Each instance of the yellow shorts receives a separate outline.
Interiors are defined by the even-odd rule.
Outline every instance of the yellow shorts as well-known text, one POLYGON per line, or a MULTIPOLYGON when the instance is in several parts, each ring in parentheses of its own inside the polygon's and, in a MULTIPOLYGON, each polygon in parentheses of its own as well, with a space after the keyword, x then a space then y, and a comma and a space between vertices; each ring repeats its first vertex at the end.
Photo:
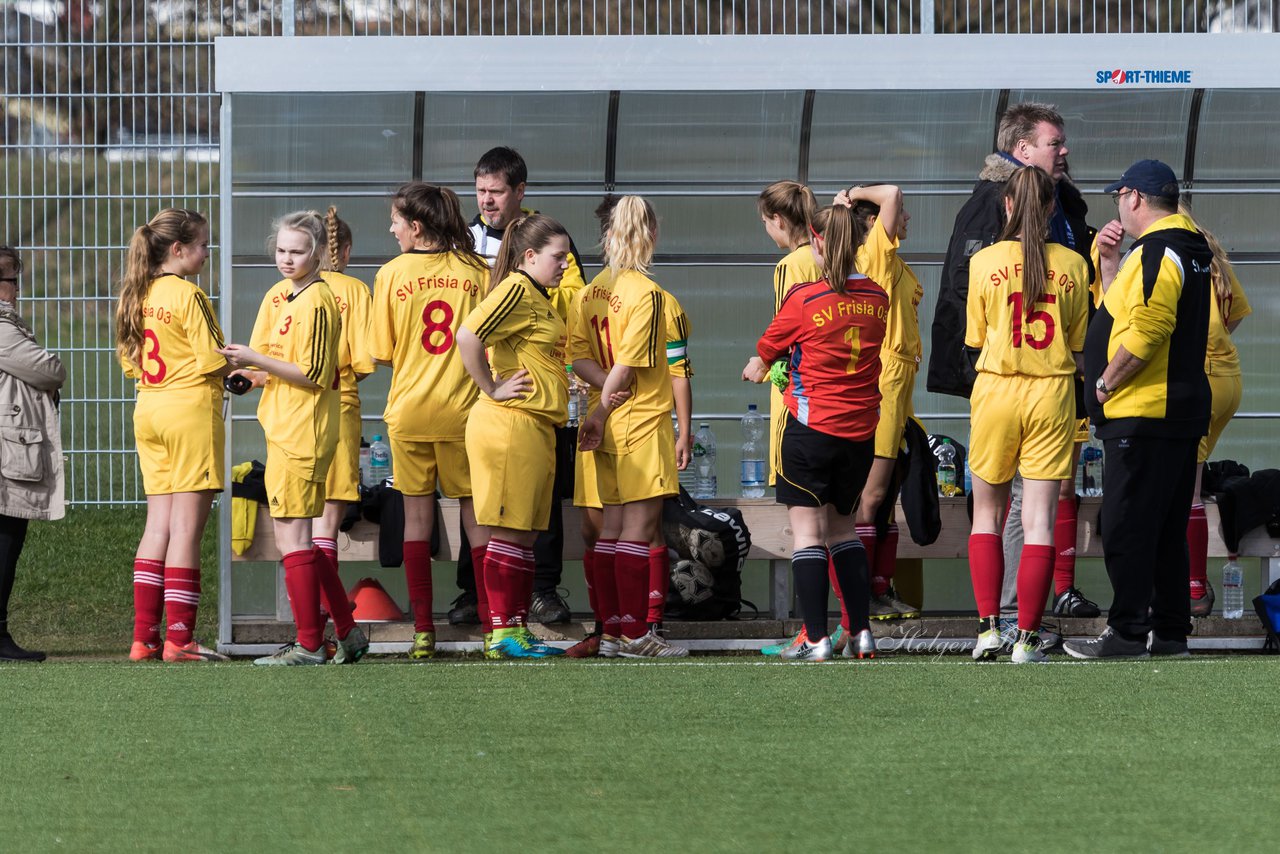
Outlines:
POLYGON ((480 525, 524 531, 541 531, 548 528, 551 504, 554 499, 555 461, 555 432, 551 422, 518 410, 482 401, 473 407, 468 418, 465 442, 470 463, 475 515, 480 525))
POLYGON ((1210 374, 1208 378, 1212 394, 1210 427, 1208 434, 1200 440, 1197 461, 1203 463, 1207 461, 1223 431, 1239 407, 1242 395, 1242 379, 1240 375, 1228 376, 1210 374))
POLYGON ((465 441, 440 442, 402 440, 389 433, 395 487, 402 495, 417 496, 434 496, 438 484, 441 493, 450 498, 466 498, 472 496, 472 483, 465 441))
POLYGON ((980 371, 971 394, 971 429, 968 462, 973 475, 991 484, 1010 482, 1016 472, 1020 472, 1025 480, 1062 480, 1072 476, 1072 457, 1076 422, 1072 376, 1029 377, 1025 376, 1001 376, 980 371))
POLYGON ((896 459, 903 441, 906 419, 914 414, 912 403, 912 398, 918 365, 913 361, 909 362, 882 352, 879 387, 882 397, 880 408, 880 418, 875 435, 874 453, 876 457, 896 459))
POLYGON ((625 453, 617 455, 599 450, 595 451, 598 488, 601 501, 606 505, 619 505, 659 497, 677 495, 679 490, 674 441, 674 429, 669 418, 660 419, 657 431, 625 453))
POLYGON ((776 472, 780 466, 781 442, 782 430, 784 425, 786 409, 782 394, 775 385, 769 382, 770 394, 770 449, 768 463, 768 483, 770 487, 776 486, 776 472))
POLYGON ((1076 423, 1073 443, 1078 444, 1089 442, 1090 432, 1090 423, 1088 417, 1079 419, 1076 423))
POLYGON ((317 518, 323 514, 325 494, 325 480, 311 480, 303 476, 285 455, 279 446, 268 441, 264 480, 270 516, 274 518, 317 518))
POLYGON ((575 460, 574 506, 587 508, 602 509, 603 505, 600 498, 595 452, 584 452, 578 451, 575 460))
POLYGON ((326 500, 352 502, 359 501, 359 456, 361 435, 360 407, 342 404, 340 412, 338 445, 325 482, 326 500))
POLYGON ((220 387, 208 383, 194 388, 147 391, 138 394, 134 414, 135 439, 145 494, 156 495, 224 489, 224 443, 225 429, 222 413, 223 392, 220 387))

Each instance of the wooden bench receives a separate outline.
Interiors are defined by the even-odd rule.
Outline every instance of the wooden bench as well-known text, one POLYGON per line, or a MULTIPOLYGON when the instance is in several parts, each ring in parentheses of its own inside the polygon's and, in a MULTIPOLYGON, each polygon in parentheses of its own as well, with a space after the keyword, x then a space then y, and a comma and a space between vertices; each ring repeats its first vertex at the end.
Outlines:
MULTIPOLYGON (((749 559, 770 561, 770 612, 774 619, 788 619, 792 603, 790 562, 793 541, 786 510, 771 499, 719 498, 707 503, 713 506, 736 507, 741 510, 753 539, 749 559)), ((901 532, 898 554, 900 559, 947 559, 966 558, 970 524, 964 498, 942 498, 941 503, 942 531, 937 541, 926 548, 912 542, 900 506, 896 518, 901 532)), ((1263 588, 1280 577, 1280 540, 1272 540, 1262 527, 1250 532, 1241 543, 1240 557, 1260 559, 1263 588)), ((340 561, 378 561, 378 527, 362 521, 337 539, 340 561)), ((1101 498, 1085 498, 1081 505, 1077 557, 1101 558, 1103 553, 1096 525, 1101 498)), ((280 555, 274 544, 271 521, 265 508, 261 508, 253 544, 237 561, 279 561, 280 555)), ((440 560, 457 560, 459 536, 459 511, 457 501, 447 499, 440 501, 442 522, 440 560)), ((566 503, 564 510, 564 560, 580 560, 583 554, 579 510, 566 503)), ((1210 558, 1225 558, 1228 552, 1220 536, 1216 504, 1207 504, 1210 558)))

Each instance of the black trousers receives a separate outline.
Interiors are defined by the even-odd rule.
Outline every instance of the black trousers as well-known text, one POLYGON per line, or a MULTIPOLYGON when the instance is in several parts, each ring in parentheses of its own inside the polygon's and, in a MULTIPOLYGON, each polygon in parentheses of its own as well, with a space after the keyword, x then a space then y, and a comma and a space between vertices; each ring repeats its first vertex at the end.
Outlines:
POLYGON ((1198 440, 1131 437, 1104 440, 1104 489, 1101 516, 1101 532, 1106 568, 1115 594, 1108 616, 1108 625, 1128 640, 1143 639, 1153 629, 1162 639, 1181 640, 1190 632, 1189 561, 1186 531, 1195 478, 1198 440))
MULTIPOLYGON (((576 426, 555 428, 555 453, 556 459, 554 492, 547 530, 539 534, 534 543, 535 568, 534 589, 540 592, 554 591, 562 578, 564 537, 562 502, 573 498, 576 452, 578 431, 576 426)), ((470 555, 470 545, 464 529, 460 538, 460 556, 457 567, 456 582, 459 590, 475 594, 474 570, 470 555)))
POLYGON ((17 563, 24 545, 28 527, 28 520, 4 515, 0 515, 0 635, 7 633, 8 607, 15 579, 17 563))

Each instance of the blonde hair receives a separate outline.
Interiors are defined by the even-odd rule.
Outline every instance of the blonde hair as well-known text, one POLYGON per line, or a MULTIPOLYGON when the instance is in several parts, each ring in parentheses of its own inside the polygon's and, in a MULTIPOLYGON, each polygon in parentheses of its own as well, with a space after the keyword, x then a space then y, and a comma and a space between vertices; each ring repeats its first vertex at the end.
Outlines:
MULTIPOLYGON (((518 269, 525 252, 530 249, 536 252, 542 249, 556 236, 568 237, 568 232, 558 221, 541 214, 532 214, 513 221, 506 227, 490 280, 495 286, 511 273, 518 269)), ((540 286, 545 287, 545 283, 535 282, 540 286)))
POLYGON ((141 365, 144 329, 142 309, 152 282, 159 274, 173 244, 189 244, 195 242, 208 227, 206 217, 192 210, 171 208, 160 211, 149 221, 135 230, 128 244, 115 314, 117 355, 125 364, 141 365))
MULTIPOLYGON (((1216 296, 1219 301, 1225 300, 1231 293, 1231 286, 1229 272, 1231 268, 1229 256, 1214 234, 1200 223, 1196 218, 1188 201, 1184 198, 1179 201, 1178 211, 1192 220, 1196 227, 1204 237, 1212 253, 1211 270, 1211 278, 1216 296)), ((1224 323, 1229 319, 1223 317, 1224 323)))
POLYGON ((327 209, 324 219, 327 241, 327 256, 322 269, 340 272, 346 267, 341 260, 342 251, 353 244, 353 235, 349 225, 337 215, 337 206, 332 205, 327 209))
POLYGON ((623 271, 632 270, 645 274, 649 272, 656 246, 657 216, 651 204, 642 197, 630 195, 619 198, 611 213, 608 230, 603 243, 604 255, 609 267, 615 275, 623 271))
POLYGON ((267 243, 269 252, 274 255, 277 245, 277 237, 281 231, 288 230, 297 232, 305 236, 310 242, 310 255, 308 273, 317 274, 321 271, 322 257, 328 245, 326 226, 320 214, 313 210, 291 212, 282 216, 273 222, 271 235, 267 243))
POLYGON ((999 240, 1019 238, 1022 251, 1022 289, 1024 314, 1033 311, 1035 303, 1043 297, 1047 289, 1048 266, 1046 245, 1049 223, 1054 203, 1054 188, 1052 180, 1044 170, 1034 166, 1027 166, 1017 170, 1005 186, 1004 197, 1013 201, 1008 220, 999 240))
POLYGON ((855 241, 854 218, 851 208, 841 205, 834 205, 818 210, 813 219, 812 228, 823 238, 822 257, 822 267, 823 275, 831 290, 837 293, 843 291, 847 279, 855 272, 858 245, 855 241))
POLYGON ((792 243, 803 244, 808 242, 807 226, 813 220, 817 205, 814 195, 809 187, 794 181, 784 180, 772 183, 760 193, 757 199, 757 211, 764 217, 780 216, 786 225, 786 231, 792 243))

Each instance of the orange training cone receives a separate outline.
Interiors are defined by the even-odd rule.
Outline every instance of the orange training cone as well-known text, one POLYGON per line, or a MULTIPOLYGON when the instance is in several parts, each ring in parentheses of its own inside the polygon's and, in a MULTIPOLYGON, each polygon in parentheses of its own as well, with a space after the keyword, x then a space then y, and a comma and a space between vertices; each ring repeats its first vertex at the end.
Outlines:
POLYGON ((404 613, 377 580, 365 577, 359 580, 347 595, 353 603, 353 617, 358 622, 390 622, 401 621, 404 617, 404 613))

